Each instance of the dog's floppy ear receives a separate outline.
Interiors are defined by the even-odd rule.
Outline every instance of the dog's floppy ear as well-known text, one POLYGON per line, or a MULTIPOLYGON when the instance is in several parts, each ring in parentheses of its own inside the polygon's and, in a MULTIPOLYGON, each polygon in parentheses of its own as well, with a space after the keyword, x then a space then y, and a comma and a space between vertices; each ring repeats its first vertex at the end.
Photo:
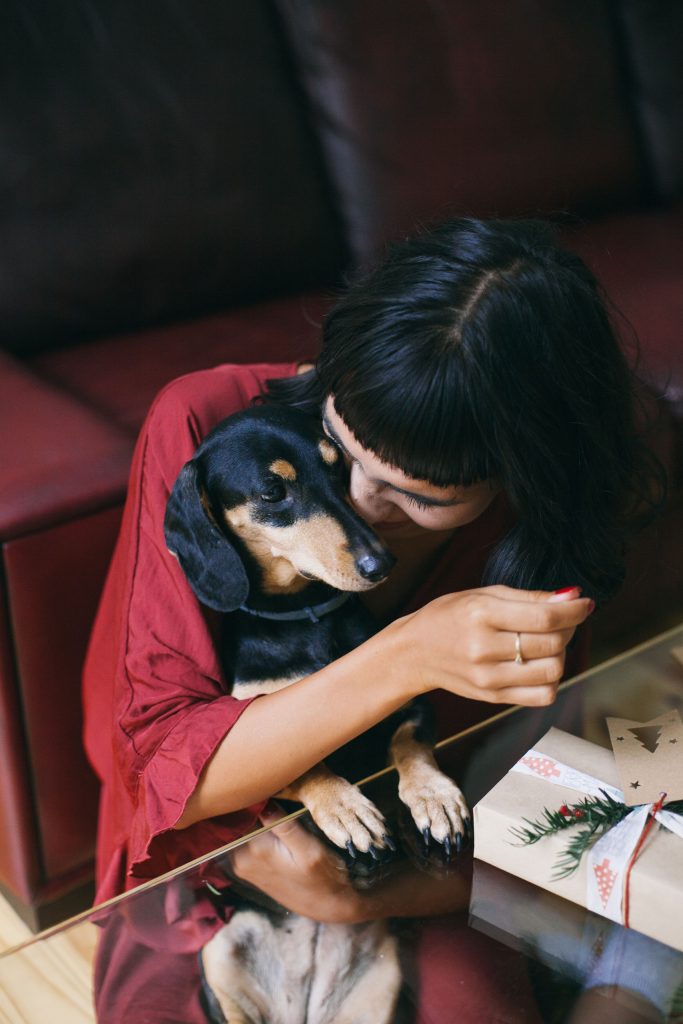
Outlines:
POLYGON ((220 612, 233 611, 246 601, 249 589, 248 580, 240 557, 228 539, 220 532, 203 507, 196 461, 192 460, 184 466, 175 483, 167 505, 164 522, 164 531, 169 551, 177 557, 195 594, 202 603, 220 612))

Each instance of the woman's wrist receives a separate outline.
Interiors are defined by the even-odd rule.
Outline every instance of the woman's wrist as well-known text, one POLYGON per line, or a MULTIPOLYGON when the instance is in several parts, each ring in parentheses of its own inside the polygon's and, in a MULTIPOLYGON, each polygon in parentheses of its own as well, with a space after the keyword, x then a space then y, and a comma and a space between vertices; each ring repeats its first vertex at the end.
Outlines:
POLYGON ((399 699, 401 704, 409 701, 424 692, 418 668, 415 663, 416 646, 411 636, 410 621, 413 616, 407 615, 392 622, 366 642, 358 651, 363 650, 363 657, 369 659, 368 671, 375 680, 386 686, 392 697, 399 699))

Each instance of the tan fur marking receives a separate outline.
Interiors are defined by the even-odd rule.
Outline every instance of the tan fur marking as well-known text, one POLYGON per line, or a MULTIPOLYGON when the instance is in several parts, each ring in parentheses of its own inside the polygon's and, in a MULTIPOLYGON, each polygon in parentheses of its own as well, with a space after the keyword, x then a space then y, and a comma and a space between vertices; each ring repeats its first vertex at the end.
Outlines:
POLYGON ((399 776, 398 792, 401 800, 409 809, 419 831, 423 832, 427 827, 438 842, 455 841, 456 833, 464 831, 463 819, 470 814, 461 790, 438 766, 431 747, 417 740, 414 735, 415 723, 405 722, 396 731, 391 743, 391 755, 399 776))
POLYGON ((385 844, 387 828, 383 815, 358 787, 341 777, 334 775, 326 765, 321 762, 290 784, 277 795, 302 802, 307 808, 316 824, 337 847, 344 848, 350 840, 360 852, 367 852, 372 844, 380 847, 385 844))
POLYGON ((397 729, 391 741, 390 752, 395 767, 401 772, 408 773, 415 770, 418 766, 423 767, 427 764, 438 771, 438 767, 431 747, 415 739, 415 725, 411 722, 404 722, 397 729))
POLYGON ((320 513, 287 527, 276 527, 254 522, 251 518, 249 505, 245 504, 225 511, 225 522, 241 539, 262 568, 264 575, 264 590, 268 593, 294 593, 306 585, 306 580, 298 573, 303 572, 320 579, 341 590, 360 591, 369 589, 373 584, 359 575, 347 542, 346 535, 337 521, 330 516, 320 513))
POLYGON ((296 800, 309 806, 308 800, 321 803, 332 811, 335 794, 336 785, 340 779, 322 761, 282 790, 277 795, 287 799, 296 800))
POLYGON ((269 467, 269 471, 281 477, 290 481, 295 481, 297 477, 296 471, 293 465, 284 459, 276 459, 269 467))
POLYGON ((205 514, 210 521, 215 525, 215 519, 210 505, 208 496, 204 490, 201 490, 199 495, 200 499, 200 503, 205 514))
POLYGON ((251 520, 248 504, 224 511, 225 520, 230 529, 239 536, 263 570, 263 588, 266 593, 295 593, 307 586, 307 580, 303 578, 289 560, 273 555, 272 544, 268 537, 266 529, 260 524, 255 523, 251 520))
POLYGON ((297 681, 301 677, 297 676, 275 678, 237 683, 234 688, 233 695, 240 699, 245 699, 254 696, 276 692, 281 689, 297 681))
POLYGON ((204 947, 201 956, 206 979, 229 1024, 252 1024, 256 1020, 278 1023, 309 1020, 321 1024, 390 1024, 395 1018, 395 1008, 401 982, 401 973, 397 940, 383 920, 352 925, 321 923, 290 913, 285 929, 266 914, 249 909, 238 909, 227 924, 204 947))
POLYGON ((324 462, 329 465, 335 464, 339 456, 339 452, 337 448, 327 440, 321 440, 318 445, 319 451, 324 462))

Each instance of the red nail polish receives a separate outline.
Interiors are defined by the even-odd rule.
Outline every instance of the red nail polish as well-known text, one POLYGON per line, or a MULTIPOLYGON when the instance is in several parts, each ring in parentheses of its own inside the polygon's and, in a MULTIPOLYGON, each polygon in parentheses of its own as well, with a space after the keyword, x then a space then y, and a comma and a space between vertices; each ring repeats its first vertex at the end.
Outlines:
POLYGON ((578 586, 567 586, 569 587, 562 588, 554 591, 554 594, 559 595, 573 591, 577 591, 579 594, 582 592, 582 588, 578 586))

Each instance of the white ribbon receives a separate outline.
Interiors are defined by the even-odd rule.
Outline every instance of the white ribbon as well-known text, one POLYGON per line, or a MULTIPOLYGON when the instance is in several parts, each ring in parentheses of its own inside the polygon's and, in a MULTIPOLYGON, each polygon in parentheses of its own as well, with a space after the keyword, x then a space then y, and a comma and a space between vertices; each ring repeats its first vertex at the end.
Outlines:
MULTIPOLYGON (((654 804, 644 804, 636 807, 618 824, 606 832, 587 852, 586 893, 586 907, 620 924, 624 924, 624 899, 627 868, 654 804)), ((619 803, 625 802, 622 791, 594 777, 581 772, 533 748, 513 767, 512 771, 539 777, 552 784, 576 790, 587 796, 599 797, 606 793, 619 803)), ((656 821, 683 839, 683 816, 661 809, 655 815, 656 821)))

